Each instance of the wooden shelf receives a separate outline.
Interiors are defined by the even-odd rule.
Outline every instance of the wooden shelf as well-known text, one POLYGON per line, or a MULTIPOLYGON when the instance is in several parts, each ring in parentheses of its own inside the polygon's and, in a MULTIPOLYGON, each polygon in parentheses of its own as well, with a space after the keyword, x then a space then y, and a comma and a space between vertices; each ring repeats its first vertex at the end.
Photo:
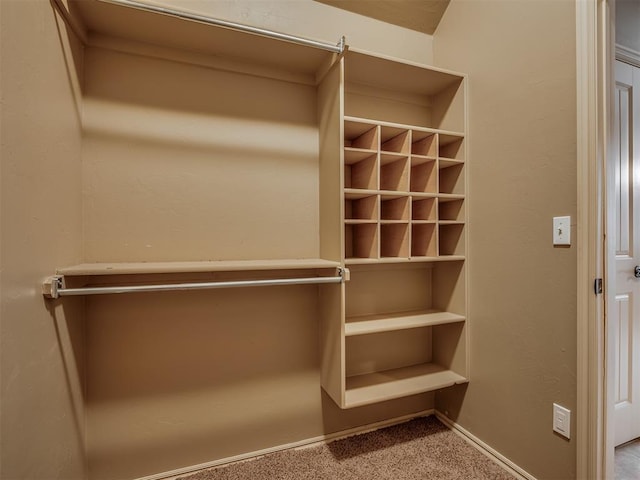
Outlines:
POLYGON ((465 163, 463 160, 459 160, 444 158, 439 158, 438 163, 438 168, 441 169, 447 168, 458 165, 462 165, 465 163))
POLYGON ((442 256, 413 256, 409 258, 397 257, 371 258, 345 258, 345 265, 358 265, 373 264, 396 263, 425 263, 448 262, 456 262, 465 261, 466 257, 463 255, 446 255, 442 256))
POLYGON ((467 382, 466 378, 437 364, 429 363, 355 376, 346 378, 345 405, 350 408, 440 389, 467 382))
POLYGON ((344 115, 345 128, 345 132, 347 129, 347 125, 350 125, 354 123, 361 124, 368 124, 371 128, 378 125, 383 126, 394 127, 400 129, 407 129, 409 128, 413 131, 433 134, 437 133, 441 136, 445 136, 447 139, 455 137, 460 138, 464 138, 464 133, 457 131, 453 131, 444 129, 410 126, 403 124, 369 118, 353 116, 354 115, 344 115))
POLYGON ((345 147, 344 152, 344 158, 345 164, 349 165, 357 163, 364 160, 377 154, 377 150, 361 149, 353 148, 349 147, 345 147))
POLYGON ((407 312, 388 314, 369 315, 347 318, 345 325, 345 336, 361 335, 405 329, 424 327, 465 321, 465 317, 454 313, 432 310, 420 312, 407 312))
POLYGON ((234 271, 290 270, 301 269, 331 269, 340 267, 340 263, 321 259, 274 259, 272 260, 248 260, 214 261, 161 262, 96 263, 87 263, 57 269, 56 273, 60 275, 77 276, 85 276, 131 274, 195 273, 199 272, 234 271))
POLYGON ((251 71, 275 78, 288 78, 297 82, 315 85, 317 73, 325 67, 332 57, 332 53, 309 46, 304 46, 266 37, 213 26, 194 21, 93 0, 72 0, 72 12, 77 15, 84 30, 88 32, 91 43, 110 41, 113 37, 120 41, 125 40, 149 47, 149 51, 157 53, 159 47, 174 51, 189 52, 191 61, 223 70, 251 71))

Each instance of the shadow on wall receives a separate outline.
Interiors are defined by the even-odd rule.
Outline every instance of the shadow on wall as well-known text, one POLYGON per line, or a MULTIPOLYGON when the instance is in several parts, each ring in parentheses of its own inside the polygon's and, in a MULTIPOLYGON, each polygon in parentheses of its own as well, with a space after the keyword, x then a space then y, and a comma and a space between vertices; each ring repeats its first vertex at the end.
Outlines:
POLYGON ((44 306, 48 312, 54 325, 67 387, 66 390, 69 396, 69 403, 73 411, 73 420, 77 436, 84 445, 85 427, 84 407, 86 387, 85 362, 85 325, 83 316, 84 306, 84 298, 77 298, 52 300, 43 298, 44 306))

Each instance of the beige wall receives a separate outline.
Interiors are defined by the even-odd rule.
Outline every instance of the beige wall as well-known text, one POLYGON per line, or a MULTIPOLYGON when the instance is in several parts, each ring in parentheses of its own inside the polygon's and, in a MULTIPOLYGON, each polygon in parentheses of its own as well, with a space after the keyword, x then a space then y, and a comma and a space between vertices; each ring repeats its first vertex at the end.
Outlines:
POLYGON ((616 43, 633 50, 640 56, 640 0, 616 0, 616 43))
POLYGON ((576 197, 575 4, 570 1, 483 1, 452 0, 434 37, 435 64, 469 73, 469 179, 470 255, 471 381, 466 389, 436 398, 436 408, 447 412, 455 421, 537 478, 575 479, 575 420, 572 424, 573 439, 568 441, 552 432, 552 402, 557 402, 576 412, 576 246, 555 249, 552 245, 552 216, 571 215, 575 240, 576 197))
POLYGON ((0 476, 4 479, 85 479, 83 394, 81 386, 83 345, 79 302, 45 303, 40 291, 42 278, 54 273, 57 266, 77 262, 81 259, 80 160, 80 128, 77 108, 67 68, 70 62, 66 34, 49 1, 4 0, 0 3, 1 29, 1 199, 1 322, 0 326, 1 378, 1 437, 0 476))
POLYGON ((343 34, 349 46, 377 53, 428 64, 432 62, 432 36, 359 15, 311 0, 143 0, 148 2, 192 11, 235 22, 246 24, 313 39, 337 43, 343 34))

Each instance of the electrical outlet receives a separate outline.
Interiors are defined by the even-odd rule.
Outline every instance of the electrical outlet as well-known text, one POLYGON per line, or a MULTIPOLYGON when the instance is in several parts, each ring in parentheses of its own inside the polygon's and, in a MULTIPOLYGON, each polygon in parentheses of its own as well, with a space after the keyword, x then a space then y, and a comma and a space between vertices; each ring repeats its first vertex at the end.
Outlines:
POLYGON ((568 439, 570 438, 570 420, 571 414, 570 410, 559 405, 555 403, 553 405, 553 430, 568 439))
POLYGON ((570 224, 571 220, 571 216, 564 216, 560 217, 553 217, 553 245, 562 245, 566 246, 571 244, 570 239, 571 226, 570 224))

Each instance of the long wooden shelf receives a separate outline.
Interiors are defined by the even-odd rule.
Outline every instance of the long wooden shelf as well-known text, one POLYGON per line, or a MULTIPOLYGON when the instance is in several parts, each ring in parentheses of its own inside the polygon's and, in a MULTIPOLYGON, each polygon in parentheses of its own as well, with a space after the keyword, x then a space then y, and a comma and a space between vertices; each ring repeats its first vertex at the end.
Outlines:
POLYGON ((115 263, 86 263, 56 269, 57 274, 62 275, 77 276, 94 275, 144 274, 182 273, 229 271, 254 271, 277 270, 314 269, 328 269, 340 267, 341 263, 322 259, 308 258, 310 259, 288 259, 254 260, 206 261, 164 262, 137 262, 115 263))
POLYGON ((401 257, 366 258, 345 258, 345 265, 379 264, 384 263, 430 263, 437 262, 460 261, 464 261, 466 256, 460 255, 442 255, 437 257, 429 256, 401 257))
POLYGON ((454 372, 434 363, 429 363, 349 377, 346 378, 345 404, 347 408, 355 407, 449 387, 454 385, 469 382, 466 378, 454 372))
POLYGON ((343 120, 346 122, 350 122, 366 124, 373 126, 379 125, 382 127, 386 127, 402 129, 409 129, 420 132, 435 133, 451 137, 465 137, 464 133, 442 129, 423 127, 378 120, 367 118, 345 115, 343 120))
POLYGON ((347 318, 345 325, 345 336, 361 335, 415 328, 461 322, 465 321, 465 317, 458 314, 433 310, 428 311, 406 312, 391 314, 384 314, 370 315, 347 318))

